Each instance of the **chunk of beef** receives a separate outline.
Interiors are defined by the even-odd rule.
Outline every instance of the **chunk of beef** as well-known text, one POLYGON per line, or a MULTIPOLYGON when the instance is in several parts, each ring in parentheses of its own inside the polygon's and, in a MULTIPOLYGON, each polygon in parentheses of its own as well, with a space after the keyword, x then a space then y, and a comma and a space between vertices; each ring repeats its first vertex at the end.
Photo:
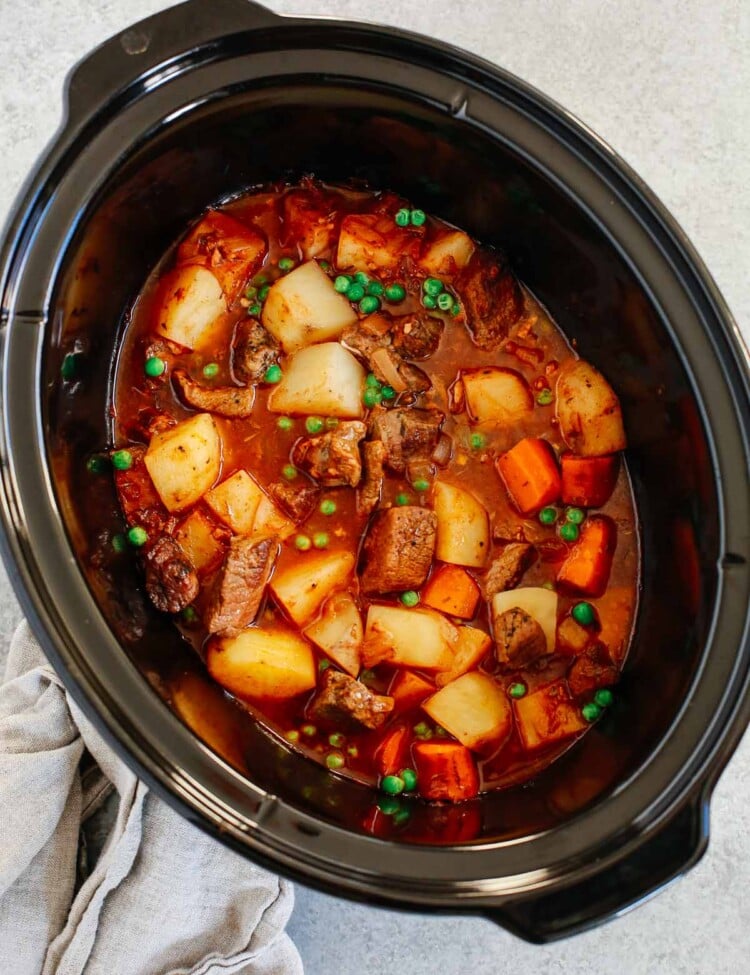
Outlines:
POLYGON ((267 538, 259 541, 249 537, 237 537, 231 543, 223 564, 214 580, 204 619, 208 632, 214 634, 233 635, 251 623, 257 614, 267 583, 278 553, 278 543, 276 538, 267 538))
POLYGON ((517 281, 499 257, 490 251, 477 249, 458 279, 457 287, 475 343, 483 350, 490 351, 497 349, 523 314, 523 296, 517 281))
POLYGON ((285 482, 277 482, 269 485, 269 491, 274 499, 290 516, 298 524, 304 521, 312 512, 317 502, 320 492, 317 486, 308 483, 300 485, 296 485, 285 482))
POLYGON ((373 511, 380 501, 384 476, 383 465, 385 461, 387 452, 384 444, 379 440, 364 442, 362 449, 364 462, 364 481, 358 493, 357 500, 358 510, 368 514, 373 511))
POLYGON ((345 674, 328 668, 324 673, 321 688, 309 706, 308 713, 311 719, 323 725, 354 730, 374 730, 382 726, 394 706, 393 698, 375 694, 361 682, 345 674))
POLYGON ((133 437, 149 441, 156 435, 174 427, 177 423, 176 419, 168 413, 152 408, 144 408, 138 412, 137 422, 130 432, 133 437))
POLYGON ((366 593, 380 593, 417 588, 425 581, 433 558, 436 543, 437 517, 431 510, 416 506, 405 506, 391 508, 378 513, 373 520, 364 543, 365 566, 361 576, 362 589, 366 593))
MULTIPOLYGON (((380 381, 391 386, 398 392, 420 392, 428 390, 432 383, 423 371, 404 360, 409 357, 406 350, 412 331, 416 337, 411 342, 411 347, 424 354, 426 347, 426 337, 434 332, 434 328, 427 326, 418 326, 422 316, 412 315, 394 319, 388 313, 380 312, 352 324, 342 332, 342 343, 366 361, 370 369, 380 381), (417 339, 418 334, 422 336, 421 340, 417 339), (396 346, 398 340, 401 346, 396 346)), ((433 319, 441 329, 441 322, 433 319)), ((438 331, 437 342, 441 338, 438 331)))
POLYGON ((178 520, 169 513, 163 504, 153 483, 143 460, 147 449, 142 446, 132 446, 128 448, 132 458, 131 467, 127 470, 114 470, 115 484, 121 508, 128 524, 143 527, 152 538, 162 533, 171 534, 178 520))
POLYGON ((499 592, 514 588, 518 585, 523 575, 533 563, 535 556, 534 547, 530 544, 518 542, 506 545, 498 557, 493 560, 481 583, 482 592, 485 599, 489 601, 499 592))
POLYGON ((244 418, 250 415, 253 407, 255 392, 253 387, 220 386, 209 388, 202 386, 191 379, 184 369, 174 369, 172 375, 173 381, 185 403, 195 409, 212 413, 229 418, 244 418))
POLYGON ((568 673, 568 683, 571 693, 577 697, 587 695, 600 688, 611 686, 617 681, 618 672, 602 643, 597 643, 587 649, 575 659, 568 673))
POLYGON ((241 382, 250 384, 256 382, 262 378, 269 367, 276 363, 280 354, 280 347, 271 334, 254 318, 248 317, 241 320, 236 326, 232 347, 232 367, 235 377, 241 382))
POLYGON ((355 488, 359 483, 362 475, 362 465, 359 448, 359 444, 366 434, 366 425, 360 421, 345 421, 339 423, 334 429, 312 437, 304 438, 295 446, 292 459, 296 466, 305 471, 320 484, 327 487, 348 485, 355 488))
POLYGON ((441 319, 424 314, 411 314, 396 318, 393 323, 392 332, 392 346, 402 356, 407 359, 424 359, 434 354, 439 346, 444 327, 441 319))
POLYGON ((539 623, 519 607, 513 607, 497 617, 494 622, 494 632, 497 658, 500 663, 513 668, 525 665, 547 654, 546 637, 539 623))
POLYGON ((199 584, 196 572, 183 551, 175 540, 167 534, 161 534, 147 550, 144 557, 147 592, 156 608, 163 612, 178 613, 191 603, 198 596, 199 584))
POLYGON ((420 459, 428 462, 437 445, 444 416, 441 412, 409 408, 405 409, 379 410, 373 412, 370 423, 370 434, 372 438, 380 440, 384 443, 387 453, 386 464, 393 471, 400 474, 404 473, 407 461, 420 459))

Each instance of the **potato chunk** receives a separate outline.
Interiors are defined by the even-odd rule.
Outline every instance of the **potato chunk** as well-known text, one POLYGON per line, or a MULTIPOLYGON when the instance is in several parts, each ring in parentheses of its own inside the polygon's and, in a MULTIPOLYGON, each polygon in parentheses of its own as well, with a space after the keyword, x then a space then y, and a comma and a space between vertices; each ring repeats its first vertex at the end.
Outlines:
POLYGON ((505 692, 489 675, 475 671, 461 676, 422 703, 422 708, 432 719, 447 730, 466 747, 474 751, 487 752, 495 749, 508 738, 512 729, 512 706, 505 692))
POLYGON ((209 336, 215 323, 226 311, 226 303, 220 283, 212 272, 201 266, 186 266, 171 272, 163 278, 156 307, 155 330, 160 336, 192 350, 209 336))
POLYGON ((330 593, 345 586, 354 568, 355 557, 352 553, 344 551, 332 552, 323 551, 301 558, 277 571, 270 584, 274 597, 296 624, 302 627, 314 617, 330 593))
POLYGON ((459 631, 440 614, 432 610, 420 609, 409 609, 391 606, 373 605, 368 611, 362 657, 363 664, 369 668, 383 662, 396 666, 409 667, 426 670, 447 670, 451 665, 459 631))
POLYGON ((273 412, 311 414, 349 418, 357 418, 363 415, 362 395, 366 372, 353 355, 338 343, 325 343, 300 350, 290 359, 280 383, 273 390, 268 401, 268 408, 273 412))
POLYGON ((212 641, 209 645, 206 661, 209 671, 214 679, 232 693, 242 697, 283 699, 292 697, 316 687, 316 667, 312 648, 302 637, 286 628, 275 626, 267 628, 252 627, 243 631, 238 636, 212 641))
POLYGON ((245 470, 238 470, 206 494, 205 501, 211 509, 235 534, 246 535, 252 532, 258 506, 264 495, 262 490, 245 470))
POLYGON ((442 561, 464 566, 479 567, 484 566, 489 549, 489 521, 487 512, 483 505, 467 490, 439 481, 434 488, 434 510, 438 520, 436 552, 436 558, 442 561))
POLYGON ((475 249, 474 241, 463 231, 454 230, 443 233, 425 246, 419 263, 429 274, 440 277, 451 277, 461 270, 468 264, 475 249))
POLYGON ((545 635, 548 653, 554 653, 556 636, 558 596, 556 592, 542 587, 521 587, 497 593, 492 600, 492 614, 493 620, 505 612, 516 607, 522 610, 538 623, 545 635))
POLYGON ((492 641, 489 635, 476 627, 466 626, 460 626, 458 632, 458 639, 453 660, 449 670, 438 674, 435 682, 438 687, 442 687, 476 667, 489 651, 492 645, 492 641))
POLYGON ((258 537, 268 537, 274 535, 282 539, 288 538, 296 529, 294 522, 281 512, 271 499, 264 494, 258 505, 251 534, 258 537))
POLYGON ((556 387, 556 411, 561 433, 567 446, 575 453, 581 456, 596 456, 617 453, 627 446, 619 400, 606 379, 588 362, 579 360, 566 364, 560 371, 556 387))
POLYGON ((581 732, 588 726, 580 711, 573 703, 569 693, 563 682, 556 682, 514 701, 517 728, 522 745, 528 750, 546 746, 581 732))
POLYGON ((360 653, 363 640, 363 627, 360 613, 351 595, 346 592, 333 594, 326 602, 320 617, 305 629, 305 635, 345 671, 355 678, 358 674, 360 669, 360 653))
MULTIPOLYGON (((177 527, 175 531, 175 539, 183 550, 194 567, 199 572, 208 571, 216 566, 220 560, 225 547, 217 536, 217 530, 206 515, 201 510, 194 510, 177 527)), ((226 529, 221 529, 227 537, 226 529)))
POLYGON ((405 258, 418 259, 424 228, 407 227, 403 228, 396 225, 392 215, 382 214, 353 214, 344 218, 341 225, 336 262, 337 266, 343 270, 354 269, 368 271, 387 276, 398 271, 405 258))
POLYGON ((152 439, 144 457, 144 461, 155 487, 165 507, 170 511, 179 511, 197 502, 214 484, 219 476, 221 465, 221 440, 214 420, 210 414, 202 413, 188 418, 170 429, 155 435, 152 439))
POLYGON ((489 367, 483 369, 467 371, 461 373, 469 415, 475 422, 493 424, 499 426, 516 423, 530 413, 534 406, 531 390, 523 376, 511 369, 489 367))
POLYGON ((276 281, 270 289, 263 308, 262 323, 266 328, 280 343, 285 353, 290 354, 306 346, 338 337, 345 328, 357 320, 357 315, 349 301, 336 291, 331 280, 315 261, 309 261, 276 281))

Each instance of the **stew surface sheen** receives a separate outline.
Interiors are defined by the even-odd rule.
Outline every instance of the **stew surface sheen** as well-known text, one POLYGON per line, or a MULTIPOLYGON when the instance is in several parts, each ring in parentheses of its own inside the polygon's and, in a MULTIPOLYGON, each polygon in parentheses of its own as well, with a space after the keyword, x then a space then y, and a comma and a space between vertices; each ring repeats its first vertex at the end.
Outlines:
MULTIPOLYGON (((204 215, 154 271, 135 303, 119 355, 112 408, 117 448, 110 455, 128 533, 112 543, 138 555, 150 598, 177 625, 227 695, 287 743, 332 771, 381 788, 383 813, 400 792, 451 803, 531 779, 573 744, 612 703, 614 686, 626 656, 638 597, 639 545, 631 488, 621 451, 626 447, 619 404, 606 379, 578 356, 538 302, 514 278, 501 255, 393 195, 324 185, 312 180, 250 193, 204 215)), ((192 680, 173 689, 173 706, 199 732, 204 685, 192 680)))

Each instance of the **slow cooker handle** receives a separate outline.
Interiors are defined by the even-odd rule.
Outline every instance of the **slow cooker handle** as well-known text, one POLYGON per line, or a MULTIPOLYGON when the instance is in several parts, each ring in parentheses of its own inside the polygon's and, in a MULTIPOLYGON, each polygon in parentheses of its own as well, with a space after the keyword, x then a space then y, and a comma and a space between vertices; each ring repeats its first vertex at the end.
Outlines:
POLYGON ((580 883, 557 892, 543 894, 484 912, 485 916, 517 935, 532 943, 544 944, 588 930, 625 912, 643 902, 693 866, 705 852, 708 844, 708 800, 696 799, 686 806, 666 825, 629 857, 580 883))
POLYGON ((265 7, 250 0, 188 0, 140 21, 106 41, 74 67, 67 80, 67 121, 69 125, 84 121, 121 92, 137 82, 142 86, 153 81, 152 73, 160 66, 166 67, 171 59, 181 55, 189 58, 191 50, 229 34, 249 30, 255 30, 278 25, 282 18, 265 7))

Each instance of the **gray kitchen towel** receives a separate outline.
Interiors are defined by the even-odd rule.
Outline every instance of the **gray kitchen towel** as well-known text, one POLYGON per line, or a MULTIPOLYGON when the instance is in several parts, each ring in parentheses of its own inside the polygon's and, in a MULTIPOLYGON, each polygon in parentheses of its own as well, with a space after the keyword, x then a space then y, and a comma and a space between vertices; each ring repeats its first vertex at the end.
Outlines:
POLYGON ((294 904, 292 885, 255 866, 197 829, 154 796, 112 752, 69 698, 25 623, 14 634, 4 683, 0 688, 0 975, 302 975, 301 959, 284 929, 294 904), (120 796, 117 818, 95 867, 79 889, 74 890, 80 826, 106 794, 111 784, 120 796), (85 748, 97 762, 99 772, 82 782, 79 767, 85 748))

